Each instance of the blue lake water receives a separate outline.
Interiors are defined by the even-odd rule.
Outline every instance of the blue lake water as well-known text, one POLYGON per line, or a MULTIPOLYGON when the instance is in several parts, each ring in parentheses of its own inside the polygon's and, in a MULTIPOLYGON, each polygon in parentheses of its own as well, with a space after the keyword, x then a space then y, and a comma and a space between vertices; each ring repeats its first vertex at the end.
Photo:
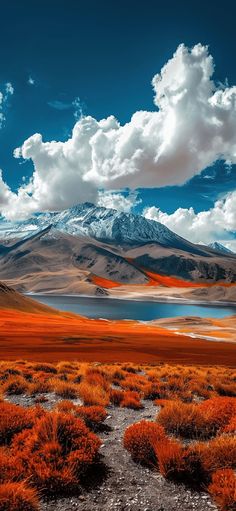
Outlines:
POLYGON ((218 318, 231 315, 236 314, 236 306, 230 305, 224 305, 217 306, 213 305, 169 303, 162 303, 150 301, 137 301, 87 297, 69 296, 35 295, 35 298, 40 302, 63 311, 68 311, 93 318, 120 319, 129 319, 147 321, 155 319, 182 316, 194 316, 218 318))

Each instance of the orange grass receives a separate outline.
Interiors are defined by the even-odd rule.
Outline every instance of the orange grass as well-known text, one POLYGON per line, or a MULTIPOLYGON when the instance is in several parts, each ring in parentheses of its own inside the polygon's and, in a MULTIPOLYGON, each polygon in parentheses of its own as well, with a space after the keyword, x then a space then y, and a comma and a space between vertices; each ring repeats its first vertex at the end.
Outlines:
POLYGON ((151 465, 156 463, 156 456, 155 447, 157 440, 162 442, 166 439, 164 430, 161 426, 151 422, 144 420, 139 422, 128 427, 125 432, 124 439, 124 446, 130 453, 132 457, 135 461, 151 465))
POLYGON ((208 488, 208 490, 213 499, 219 507, 221 511, 232 511, 236 509, 236 476, 235 472, 231 469, 224 469, 218 470, 212 475, 212 481, 208 488))
POLYGON ((187 404, 180 401, 168 401, 164 402, 164 406, 158 415, 157 420, 169 433, 188 438, 207 438, 216 434, 219 429, 226 427, 236 413, 236 399, 229 397, 215 397, 198 404, 187 404))
POLYGON ((9 444, 15 434, 18 433, 24 429, 33 427, 34 422, 34 414, 32 409, 26 410, 13 404, 5 402, 0 402, 0 445, 9 444))
POLYGON ((22 482, 12 482, 0 485, 0 511, 39 511, 39 500, 36 491, 32 488, 22 482))
POLYGON ((56 362, 62 359, 88 361, 97 361, 108 363, 115 362, 151 363, 166 362, 186 364, 219 364, 231 366, 235 366, 236 354, 236 343, 224 342, 211 342, 201 339, 192 339, 184 334, 178 335, 171 331, 151 324, 147 325, 133 321, 114 321, 92 320, 69 314, 37 314, 7 310, 0 310, 0 359, 15 359, 24 357, 34 361, 56 362))
POLYGON ((122 402, 121 400, 120 406, 123 407, 134 409, 142 409, 143 407, 142 402, 141 404, 139 393, 134 391, 125 391, 123 397, 122 402))
POLYGON ((38 406, 25 409, 5 401, 0 401, 0 484, 4 490, 5 485, 27 481, 27 486, 52 495, 59 494, 62 489, 69 494, 77 489, 88 469, 97 461, 101 441, 91 430, 98 431, 105 427, 104 421, 109 413, 103 406, 117 406, 133 408, 138 418, 143 399, 152 399, 160 408, 156 422, 143 420, 128 427, 124 435, 124 445, 134 460, 160 471, 164 477, 205 490, 209 485, 209 491, 223 511, 231 511, 234 482, 231 472, 236 469, 236 442, 235 435, 236 399, 233 395, 236 378, 236 372, 228 367, 160 364, 151 366, 128 363, 106 364, 97 363, 91 364, 78 361, 62 361, 57 364, 20 361, 0 361, 0 393, 9 399, 16 394, 20 403, 22 390, 30 396, 33 403, 36 398, 44 403, 45 393, 54 392, 59 396, 69 398, 59 402, 51 412, 38 406), (79 396, 84 402, 84 406, 79 406, 70 401, 75 396, 79 396), (187 437, 195 442, 186 444, 180 440, 187 437))
POLYGON ((25 430, 15 436, 11 445, 12 455, 21 461, 24 468, 23 476, 30 479, 31 484, 43 491, 49 492, 53 494, 59 494, 63 491, 69 491, 77 486, 80 480, 80 477, 95 460, 97 456, 101 443, 97 436, 88 429, 82 420, 71 415, 58 412, 45 413, 39 420, 37 420, 33 428, 27 431, 25 430))
POLYGON ((77 417, 81 418, 89 428, 95 429, 101 425, 105 420, 108 415, 104 407, 100 406, 77 406, 70 402, 65 400, 58 403, 56 409, 61 412, 66 413, 70 413, 77 417))

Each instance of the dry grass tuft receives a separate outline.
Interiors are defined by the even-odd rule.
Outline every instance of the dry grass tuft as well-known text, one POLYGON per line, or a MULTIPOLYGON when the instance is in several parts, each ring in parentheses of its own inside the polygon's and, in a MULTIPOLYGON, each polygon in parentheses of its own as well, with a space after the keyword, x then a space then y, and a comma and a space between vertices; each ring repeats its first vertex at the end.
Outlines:
POLYGON ((0 485, 0 511, 39 511, 39 502, 37 494, 35 490, 22 482, 13 482, 11 483, 7 483, 0 485))
POLYGON ((140 400, 140 396, 138 392, 132 391, 125 391, 123 397, 123 398, 120 404, 121 407, 124 407, 137 410, 144 408, 140 400))
POLYGON ((20 432, 24 429, 27 429, 32 427, 34 423, 34 414, 32 410, 26 410, 18 406, 5 402, 0 402, 0 445, 9 444, 15 434, 20 432))
POLYGON ((166 439, 165 433, 163 427, 157 424, 147 421, 143 420, 139 422, 128 427, 125 432, 124 439, 124 446, 130 453, 133 459, 138 462, 144 463, 149 465, 156 464, 156 451, 155 447, 157 442, 162 441, 163 443, 166 439))
POLYGON ((231 469, 225 469, 221 470, 217 470, 212 476, 212 481, 208 488, 208 490, 213 499, 219 507, 221 511, 234 511, 236 508, 236 476, 235 472, 231 469))
POLYGON ((88 381, 82 381, 78 386, 78 390, 79 396, 83 401, 85 405, 95 405, 106 406, 108 405, 110 400, 108 391, 107 391, 101 386, 96 386, 86 382, 88 381))

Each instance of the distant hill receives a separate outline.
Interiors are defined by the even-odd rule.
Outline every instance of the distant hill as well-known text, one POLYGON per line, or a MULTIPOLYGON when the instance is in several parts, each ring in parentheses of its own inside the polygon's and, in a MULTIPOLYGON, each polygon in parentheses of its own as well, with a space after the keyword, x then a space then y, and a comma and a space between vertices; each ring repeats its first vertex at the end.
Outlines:
POLYGON ((229 249, 222 244, 218 242, 212 242, 214 243, 210 243, 208 246, 219 252, 227 254, 234 254, 234 252, 229 249))
POLYGON ((4 284, 0 281, 0 309, 12 309, 24 312, 39 313, 55 313, 54 309, 43 305, 29 298, 22 295, 13 289, 4 284))

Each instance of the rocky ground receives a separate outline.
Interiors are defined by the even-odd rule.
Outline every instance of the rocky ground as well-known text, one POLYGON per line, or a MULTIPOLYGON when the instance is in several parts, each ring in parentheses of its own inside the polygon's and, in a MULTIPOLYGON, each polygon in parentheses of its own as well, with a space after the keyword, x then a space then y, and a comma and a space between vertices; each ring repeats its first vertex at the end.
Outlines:
MULTIPOLYGON (((101 463, 92 474, 88 475, 79 491, 79 495, 42 502, 41 511, 72 511, 76 510, 85 511, 204 511, 213 511, 217 509, 207 493, 195 492, 181 485, 177 485, 164 479, 157 471, 148 469, 133 462, 129 454, 123 447, 123 437, 125 429, 131 424, 142 419, 154 420, 159 408, 153 406, 152 401, 144 401, 144 409, 138 411, 125 408, 108 407, 109 414, 105 422, 106 426, 102 432, 98 433, 102 441, 101 454, 101 463)), ((10 396, 9 401, 25 406, 31 406, 34 401, 32 397, 22 396, 10 396)), ((53 407, 59 399, 55 394, 49 394, 44 405, 47 409, 53 407)), ((79 400, 74 400, 75 404, 79 404, 79 400)))

